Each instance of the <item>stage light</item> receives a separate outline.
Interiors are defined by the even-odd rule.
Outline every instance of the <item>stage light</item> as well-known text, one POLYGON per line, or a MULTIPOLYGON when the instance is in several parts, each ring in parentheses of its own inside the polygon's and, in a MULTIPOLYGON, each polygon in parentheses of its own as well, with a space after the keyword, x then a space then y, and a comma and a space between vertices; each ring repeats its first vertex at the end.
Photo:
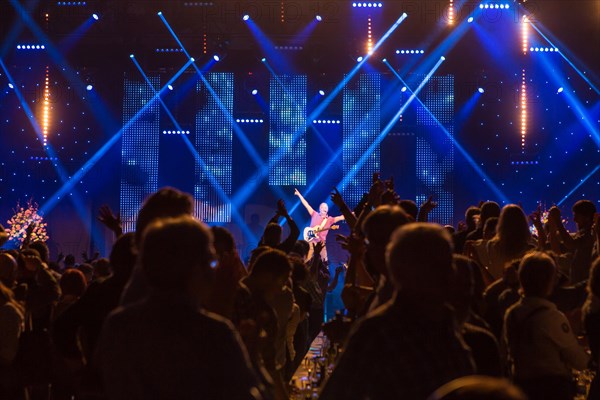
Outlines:
POLYGON ((251 92, 252 95, 256 95, 258 94, 258 90, 257 89, 253 89, 251 92))
POLYGON ((248 14, 245 14, 242 19, 245 21, 248 21, 250 17, 248 14))
POLYGON ((441 56, 440 59, 440 60, 445 61, 446 60, 445 56, 441 56))
POLYGON ((316 15, 315 19, 320 22, 321 20, 322 22, 322 17, 320 15, 316 15))
POLYGON ((561 93, 565 90, 564 89, 563 87, 559 87, 557 91, 557 93, 561 93))
POLYGON ((359 62, 363 61, 363 57, 362 56, 358 56, 360 57, 357 57, 356 61, 359 62))
POLYGON ((93 88, 94 87, 90 84, 89 83, 86 87, 87 92, 88 91, 91 91, 93 88))
POLYGON ((261 60, 261 62, 264 62, 262 63, 266 62, 266 58, 263 57, 261 60))
POLYGON ((130 54, 130 58, 134 59, 133 58, 135 57, 134 54, 130 54))
POLYGON ((171 92, 173 90, 173 86, 170 84, 168 84, 167 87, 171 92))
POLYGON ((93 14, 92 15, 93 19, 97 21, 98 19, 99 21, 99 15, 95 13, 93 14))
POLYGON ((14 89, 14 85, 12 83, 8 83, 8 87, 11 89, 14 89))
POLYGON ((326 95, 325 94, 324 90, 319 90, 318 93, 322 96, 326 95))
POLYGON ((407 88, 408 87, 404 86, 401 88, 401 92, 406 92, 407 88))
POLYGON ((387 62, 387 60, 385 57, 383 60, 382 58, 382 62, 385 62, 383 63, 387 62))
POLYGON ((474 19, 473 17, 469 17, 467 21, 468 23, 472 23, 474 19))
POLYGON ((484 89, 481 87, 479 87, 478 90, 479 93, 483 94, 484 93, 484 89))
POLYGON ((159 16, 162 16, 162 11, 160 11, 156 14, 159 16))
POLYGON ((220 57, 219 56, 215 54, 213 57, 214 61, 218 62, 220 61, 220 57))

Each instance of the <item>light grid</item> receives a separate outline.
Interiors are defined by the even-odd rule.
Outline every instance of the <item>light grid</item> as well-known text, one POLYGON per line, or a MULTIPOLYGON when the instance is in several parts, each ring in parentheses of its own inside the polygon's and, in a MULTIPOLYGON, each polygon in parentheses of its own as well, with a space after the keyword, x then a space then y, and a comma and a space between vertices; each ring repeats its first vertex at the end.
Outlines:
POLYGON ((306 186, 306 135, 307 103, 307 75, 280 75, 271 77, 270 83, 269 128, 269 185, 284 186, 306 186))
POLYGON ((352 173, 354 177, 347 183, 343 194, 345 199, 351 204, 357 204, 364 193, 368 191, 372 183, 373 173, 380 171, 380 150, 379 145, 374 149, 363 164, 358 168, 357 164, 381 132, 381 103, 381 75, 377 73, 371 74, 360 74, 357 80, 351 82, 343 88, 343 175, 352 173))
POLYGON ((125 79, 124 84, 122 148, 120 199, 120 211, 124 232, 134 231, 137 218, 137 213, 146 196, 157 190, 158 178, 159 145, 160 125, 160 104, 154 97, 156 91, 160 90, 160 76, 147 76, 153 87, 149 86, 147 82, 125 79), (146 108, 141 116, 136 115, 142 108, 146 108))
POLYGON ((454 168, 454 147, 452 143, 452 138, 454 134, 454 76, 450 75, 443 76, 432 76, 422 92, 423 103, 427 110, 421 104, 417 108, 417 125, 435 127, 441 124, 451 137, 447 137, 442 131, 435 129, 426 129, 426 132, 433 132, 434 134, 417 138, 416 145, 417 203, 422 204, 431 194, 438 205, 430 214, 430 221, 442 224, 453 224, 454 201, 452 177, 454 168))
POLYGON ((195 183, 194 187, 195 209, 196 216, 206 222, 226 223, 231 221, 231 203, 223 199, 223 195, 230 196, 232 188, 232 150, 233 132, 231 116, 233 109, 234 73, 209 73, 204 77, 215 93, 210 92, 203 82, 199 81, 196 87, 201 103, 206 105, 196 113, 196 129, 195 148, 204 166, 196 160, 195 167, 195 183))

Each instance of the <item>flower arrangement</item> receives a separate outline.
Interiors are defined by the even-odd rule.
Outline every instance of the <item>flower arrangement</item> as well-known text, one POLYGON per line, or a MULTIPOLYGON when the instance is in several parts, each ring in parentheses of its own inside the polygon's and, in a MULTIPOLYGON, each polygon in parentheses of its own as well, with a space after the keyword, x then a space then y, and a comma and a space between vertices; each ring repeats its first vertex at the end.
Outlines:
POLYGON ((46 242, 49 238, 46 230, 47 224, 43 222, 43 218, 38 212, 38 204, 33 202, 32 200, 29 200, 24 208, 18 202, 16 209, 13 209, 14 215, 7 221, 8 229, 9 239, 23 245, 23 243, 27 237, 28 229, 31 229, 30 240, 31 242, 38 241, 46 242))

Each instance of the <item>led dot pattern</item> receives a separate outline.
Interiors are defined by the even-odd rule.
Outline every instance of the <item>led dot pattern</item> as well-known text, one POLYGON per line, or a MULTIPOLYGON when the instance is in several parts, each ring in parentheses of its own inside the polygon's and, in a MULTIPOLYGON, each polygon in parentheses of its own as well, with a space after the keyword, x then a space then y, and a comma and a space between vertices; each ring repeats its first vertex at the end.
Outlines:
POLYGON ((196 87, 201 103, 206 105, 196 113, 196 136, 194 145, 204 166, 197 159, 195 165, 195 182, 194 186, 195 212, 196 216, 206 222, 224 223, 231 221, 231 204, 225 199, 223 195, 230 197, 232 189, 232 152, 233 130, 229 115, 233 112, 234 74, 229 72, 209 73, 204 76, 215 94, 211 93, 203 82, 199 81, 196 87), (220 109, 219 101, 225 110, 220 109))
POLYGON ((120 209, 124 232, 134 231, 138 211, 143 201, 147 195, 157 190, 158 178, 159 145, 160 127, 160 104, 155 96, 154 90, 158 91, 160 87, 160 76, 147 76, 152 86, 151 88, 146 82, 125 79, 124 86, 123 116, 122 152, 120 194, 120 209), (141 111, 141 115, 137 114, 141 111))
POLYGON ((357 79, 350 82, 343 89, 343 157, 343 173, 345 177, 349 172, 353 174, 352 180, 348 181, 343 194, 349 204, 357 204, 364 193, 368 191, 372 183, 373 173, 380 171, 380 149, 378 145, 368 156, 361 166, 356 165, 379 135, 381 128, 381 74, 360 74, 357 79))
POLYGON ((306 185, 306 131, 307 109, 307 75, 280 75, 271 77, 270 81, 269 130, 269 185, 284 186, 292 185, 299 186, 306 185))
POLYGON ((431 194, 438 205, 430 214, 430 220, 442 224, 453 224, 454 199, 452 179, 454 167, 454 147, 450 138, 438 127, 441 123, 450 135, 454 136, 454 75, 448 75, 431 77, 421 93, 421 97, 425 106, 430 112, 420 105, 417 108, 417 124, 425 127, 426 134, 416 139, 416 169, 417 177, 416 200, 417 204, 422 204, 431 194))

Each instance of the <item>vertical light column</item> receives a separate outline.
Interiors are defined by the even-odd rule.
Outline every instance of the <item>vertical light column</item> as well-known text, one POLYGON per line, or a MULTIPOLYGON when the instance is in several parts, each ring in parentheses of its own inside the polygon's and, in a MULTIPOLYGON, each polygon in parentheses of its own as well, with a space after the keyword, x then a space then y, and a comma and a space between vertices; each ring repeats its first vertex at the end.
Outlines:
POLYGON ((454 0, 449 0, 448 11, 448 23, 449 25, 453 25, 455 21, 455 15, 454 4, 454 0))
POLYGON ((151 193, 157 190, 158 179, 159 140, 160 120, 160 104, 154 96, 156 91, 160 90, 160 76, 147 76, 152 86, 151 88, 146 81, 136 81, 125 79, 124 87, 122 149, 120 195, 120 211, 124 232, 134 231, 138 211, 144 199, 151 193), (137 115, 141 108, 146 108, 142 115, 137 115))
POLYGON ((521 25, 521 45, 523 54, 526 54, 528 50, 529 46, 529 21, 527 16, 523 16, 522 22, 521 25))
POLYGON ((194 192, 196 216, 206 222, 217 222, 222 223, 231 221, 231 204, 225 200, 223 195, 230 197, 232 188, 232 150, 233 130, 231 116, 233 112, 234 73, 209 73, 204 76, 214 91, 213 95, 200 80, 197 84, 197 91, 204 107, 196 113, 196 130, 195 147, 203 166, 198 159, 195 165, 195 179, 194 192), (218 100, 225 109, 226 113, 219 107, 218 100))
POLYGON ((454 133, 454 76, 449 74, 444 76, 432 76, 422 92, 423 104, 429 111, 422 106, 417 107, 417 125, 425 126, 425 134, 417 138, 416 145, 416 159, 417 189, 416 202, 420 204, 426 201, 431 194, 438 205, 430 215, 430 220, 442 224, 452 224, 454 208, 453 182, 454 160, 454 147, 452 141, 452 137, 454 133), (439 124, 452 136, 450 138, 440 129, 439 124))
POLYGON ((42 123, 43 143, 43 147, 47 146, 48 142, 49 127, 50 121, 50 104, 49 73, 49 66, 46 66, 45 76, 43 97, 44 97, 42 109, 42 123))
POLYGON ((368 191, 372 183, 373 173, 380 171, 380 150, 379 146, 372 151, 358 171, 357 163, 379 136, 381 129, 381 75, 377 73, 371 74, 360 74, 357 79, 350 82, 343 89, 343 172, 345 176, 352 171, 353 176, 346 186, 344 192, 344 196, 350 204, 354 205, 358 203, 363 194, 368 191))
POLYGON ((307 107, 307 75, 280 75, 271 77, 270 83, 269 126, 269 185, 297 185, 302 186, 306 185, 306 129, 307 107))
POLYGON ((521 121, 521 127, 520 131, 521 135, 521 149, 524 150, 525 148, 525 141, 527 130, 527 94, 526 75, 526 71, 523 67, 522 71, 521 92, 520 99, 521 121))

